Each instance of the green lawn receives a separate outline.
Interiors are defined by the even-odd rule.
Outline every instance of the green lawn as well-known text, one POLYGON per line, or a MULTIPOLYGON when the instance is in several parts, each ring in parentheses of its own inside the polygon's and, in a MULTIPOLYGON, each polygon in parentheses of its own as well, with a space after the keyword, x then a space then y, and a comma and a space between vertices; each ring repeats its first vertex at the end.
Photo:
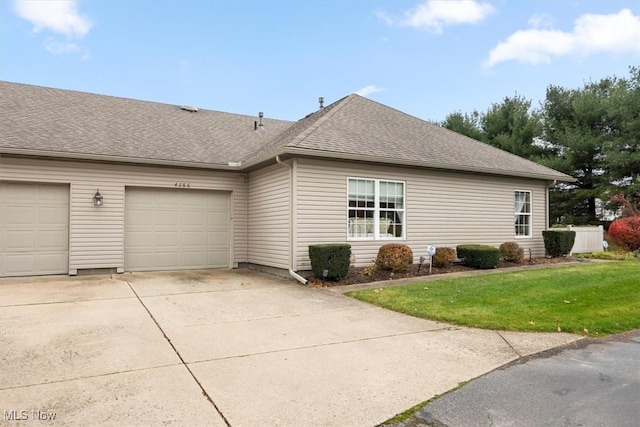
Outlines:
POLYGON ((350 296, 386 308, 419 317, 478 328, 520 331, 560 331, 600 336, 640 328, 640 262, 630 261, 580 264, 567 266, 424 282, 419 284, 363 291, 349 292, 350 296))

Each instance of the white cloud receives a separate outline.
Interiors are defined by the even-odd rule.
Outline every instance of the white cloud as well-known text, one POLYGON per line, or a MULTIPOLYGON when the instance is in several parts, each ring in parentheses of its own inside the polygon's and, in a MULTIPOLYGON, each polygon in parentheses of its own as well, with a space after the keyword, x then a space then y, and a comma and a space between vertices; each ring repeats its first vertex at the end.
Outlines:
POLYGON ((80 52, 81 48, 77 44, 73 43, 64 42, 60 42, 52 38, 46 39, 45 46, 46 50, 53 54, 62 54, 80 52))
POLYGON ((375 85, 369 85, 362 88, 355 92, 355 94, 365 97, 366 97, 371 94, 379 92, 381 92, 385 89, 380 88, 375 85))
POLYGON ((566 32, 550 29, 540 29, 536 28, 518 31, 507 38, 490 51, 484 66, 490 67, 502 62, 511 60, 531 64, 550 63, 553 58, 570 55, 577 55, 588 56, 601 53, 627 53, 640 54, 640 16, 635 16, 629 9, 624 9, 616 14, 604 15, 586 14, 579 17, 576 21, 572 32, 566 32))
POLYGON ((623 9, 617 14, 613 15, 594 15, 590 14, 581 16, 576 22, 574 33, 577 40, 577 44, 582 53, 616 52, 620 53, 625 52, 629 52, 640 53, 640 15, 636 16, 629 9, 623 9))
POLYGON ((397 18, 390 16, 384 12, 375 12, 378 17, 389 25, 400 25, 430 31, 437 34, 442 33, 444 27, 461 24, 472 24, 483 20, 496 10, 490 3, 480 3, 475 0, 428 0, 413 9, 406 11, 403 18, 397 18))
POLYGON ((388 14, 385 11, 377 10, 374 13, 379 19, 387 24, 387 25, 392 26, 398 23, 396 18, 393 17, 388 14))
POLYGON ((550 15, 544 14, 535 14, 528 20, 528 24, 533 28, 552 28, 554 20, 550 15))
POLYGON ((89 31, 93 25, 89 19, 80 15, 77 9, 77 1, 73 0, 15 0, 13 5, 18 16, 32 23, 34 32, 38 32, 44 29, 71 37, 84 37, 89 31))
POLYGON ((45 42, 45 49, 49 52, 55 55, 67 54, 78 53, 82 53, 82 59, 86 60, 90 58, 90 52, 74 43, 68 42, 60 42, 53 38, 48 38, 45 42))

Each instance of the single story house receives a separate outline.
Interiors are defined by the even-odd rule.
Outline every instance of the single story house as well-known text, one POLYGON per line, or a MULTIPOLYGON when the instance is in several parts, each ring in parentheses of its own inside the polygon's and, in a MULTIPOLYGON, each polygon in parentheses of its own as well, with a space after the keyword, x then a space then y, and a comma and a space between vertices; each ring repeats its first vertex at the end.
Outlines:
POLYGON ((289 271, 293 275, 310 269, 308 245, 326 242, 346 242, 351 245, 356 267, 372 263, 380 246, 390 242, 408 244, 417 258, 425 254, 427 244, 450 247, 465 243, 499 244, 514 240, 536 257, 545 254, 541 232, 548 227, 548 187, 559 181, 572 181, 569 176, 354 94, 349 95, 294 122, 222 112, 0 81, 0 276, 42 275, 238 267, 252 265, 289 271))

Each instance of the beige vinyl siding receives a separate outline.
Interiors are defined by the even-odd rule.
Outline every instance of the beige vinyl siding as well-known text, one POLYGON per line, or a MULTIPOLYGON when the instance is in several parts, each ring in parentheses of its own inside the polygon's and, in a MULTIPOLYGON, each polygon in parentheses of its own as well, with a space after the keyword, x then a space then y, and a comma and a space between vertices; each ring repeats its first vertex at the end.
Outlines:
POLYGON ((289 247, 290 243, 290 185, 289 181, 291 173, 289 167, 282 165, 274 165, 249 174, 248 204, 249 220, 249 243, 248 258, 250 263, 285 269, 289 269, 290 257, 289 247))
POLYGON ((231 257, 230 266, 240 262, 247 262, 247 207, 246 174, 231 172, 97 163, 19 158, 0 156, 0 180, 5 180, 70 184, 69 259, 69 273, 74 274, 80 269, 113 268, 123 269, 124 265, 124 202, 125 186, 175 188, 176 183, 188 183, 190 189, 227 191, 231 193, 232 211, 231 226, 234 231, 230 245, 231 257), (105 204, 101 207, 94 207, 92 198, 98 188, 103 195, 105 204))
POLYGON ((123 268, 123 235, 124 199, 123 186, 105 182, 103 186, 92 177, 93 183, 83 182, 72 182, 71 186, 70 209, 70 262, 71 270, 87 268, 95 269, 106 268, 123 268), (94 206, 93 197, 98 189, 104 198, 104 205, 100 207, 94 206))
POLYGON ((299 270, 309 270, 308 246, 315 243, 350 242, 357 266, 371 265, 380 246, 388 242, 405 243, 413 249, 416 260, 425 253, 427 244, 445 247, 453 247, 465 243, 481 243, 497 246, 506 241, 517 241, 527 252, 530 247, 535 257, 545 254, 541 233, 546 227, 546 181, 535 180, 382 166, 374 166, 343 162, 299 159, 297 169, 298 192, 297 196, 298 220, 296 256, 299 270), (406 181, 406 240, 347 240, 347 179, 355 177, 406 181), (514 190, 532 190, 533 238, 515 238, 514 223, 514 190))

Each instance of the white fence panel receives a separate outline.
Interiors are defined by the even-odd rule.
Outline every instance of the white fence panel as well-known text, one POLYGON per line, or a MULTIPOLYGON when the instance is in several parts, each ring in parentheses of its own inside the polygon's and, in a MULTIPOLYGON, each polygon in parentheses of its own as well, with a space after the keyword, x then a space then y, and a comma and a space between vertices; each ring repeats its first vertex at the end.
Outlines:
POLYGON ((575 241, 571 253, 599 252, 603 250, 604 231, 601 225, 597 227, 581 226, 574 226, 570 225, 566 228, 559 228, 561 229, 553 228, 556 230, 569 230, 577 232, 576 233, 575 241))

